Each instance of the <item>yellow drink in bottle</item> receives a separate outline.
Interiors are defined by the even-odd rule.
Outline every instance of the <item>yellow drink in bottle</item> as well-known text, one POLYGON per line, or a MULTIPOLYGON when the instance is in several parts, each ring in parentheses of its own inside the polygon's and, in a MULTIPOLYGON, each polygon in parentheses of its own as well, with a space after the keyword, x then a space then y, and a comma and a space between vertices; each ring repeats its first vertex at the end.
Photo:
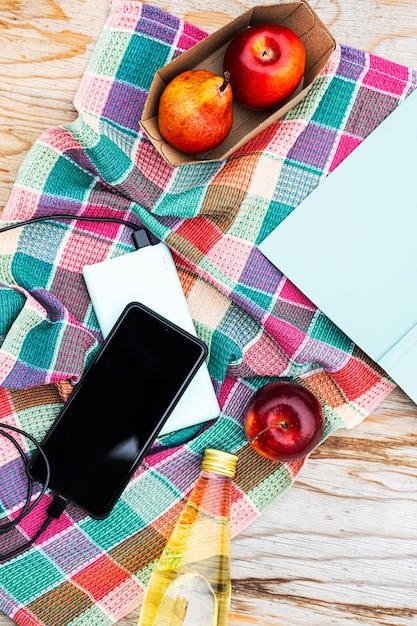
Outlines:
POLYGON ((153 571, 146 593, 139 620, 139 626, 226 626, 229 612, 231 593, 230 564, 230 496, 231 480, 234 475, 237 457, 222 451, 207 449, 205 453, 199 478, 153 571))

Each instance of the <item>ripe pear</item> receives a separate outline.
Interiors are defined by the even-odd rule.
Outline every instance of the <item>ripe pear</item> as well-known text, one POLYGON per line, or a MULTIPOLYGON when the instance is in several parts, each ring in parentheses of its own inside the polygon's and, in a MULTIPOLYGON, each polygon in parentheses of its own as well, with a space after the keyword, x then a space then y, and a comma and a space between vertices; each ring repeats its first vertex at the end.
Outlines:
POLYGON ((198 69, 182 72, 169 82, 161 95, 158 112, 158 122, 161 135, 175 148, 189 154, 198 154, 216 147, 224 140, 231 130, 233 121, 232 90, 229 82, 230 74, 226 71, 223 77, 219 76, 208 70, 198 69))

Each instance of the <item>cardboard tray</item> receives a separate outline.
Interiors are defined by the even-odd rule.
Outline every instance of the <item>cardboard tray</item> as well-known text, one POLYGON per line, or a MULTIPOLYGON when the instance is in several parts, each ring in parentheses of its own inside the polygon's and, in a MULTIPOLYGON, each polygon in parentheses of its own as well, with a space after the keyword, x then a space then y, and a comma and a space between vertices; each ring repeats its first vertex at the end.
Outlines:
POLYGON ((182 164, 224 160, 248 141, 284 115, 304 98, 315 78, 324 66, 337 45, 336 41, 306 0, 255 7, 246 11, 242 15, 203 40, 155 73, 144 108, 140 124, 152 143, 168 163, 174 167, 182 164), (231 39, 239 32, 250 26, 264 23, 272 23, 281 24, 293 30, 303 42, 306 52, 306 65, 303 83, 293 96, 277 109, 266 111, 256 111, 245 108, 234 101, 234 120, 232 130, 223 142, 214 149, 199 155, 190 155, 173 148, 160 134, 158 124, 158 108, 160 96, 168 83, 178 74, 186 70, 200 68, 222 75, 224 52, 231 39))

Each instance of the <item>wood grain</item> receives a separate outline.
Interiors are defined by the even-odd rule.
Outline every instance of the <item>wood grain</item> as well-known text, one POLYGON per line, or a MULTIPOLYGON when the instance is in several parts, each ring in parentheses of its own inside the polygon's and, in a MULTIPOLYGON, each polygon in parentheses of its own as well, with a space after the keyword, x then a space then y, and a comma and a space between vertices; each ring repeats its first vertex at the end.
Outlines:
MULTIPOLYGON (((253 625, 312 626, 412 626, 417 620, 417 407, 398 389, 362 424, 351 431, 339 431, 316 451, 303 471, 296 485, 232 542, 233 595, 229 626, 253 625)), ((71 101, 107 14, 107 2, 93 0, 0 0, 0 69, 2 80, 0 91, 0 210, 6 203, 19 166, 33 142, 45 128, 70 121, 77 116, 71 101)), ((311 4, 339 41, 417 68, 417 3, 413 0, 311 0, 311 4)), ((201 0, 155 0, 153 4, 172 12, 210 33, 254 4, 270 4, 272 0, 213 0, 209 6, 201 0)), ((132 626, 137 623, 138 611, 119 621, 119 626, 132 626)), ((0 615, 0 626, 12 624, 10 618, 0 615)))

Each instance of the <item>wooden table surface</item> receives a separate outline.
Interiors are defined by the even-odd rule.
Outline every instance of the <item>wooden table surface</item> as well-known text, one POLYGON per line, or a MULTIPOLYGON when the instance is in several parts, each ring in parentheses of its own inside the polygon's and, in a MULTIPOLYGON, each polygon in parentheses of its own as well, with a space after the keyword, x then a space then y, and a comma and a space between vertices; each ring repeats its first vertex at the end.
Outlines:
MULTIPOLYGON (((398 389, 361 425, 350 431, 339 431, 316 451, 294 487, 233 541, 233 593, 229 625, 296 626, 303 623, 309 626, 417 625, 417 407, 398 389)), ((72 99, 107 12, 107 0, 0 0, 0 63, 2 82, 0 89, 0 210, 6 203, 18 168, 29 148, 43 130, 76 118, 72 99)), ((339 41, 417 68, 417 0, 311 0, 311 4, 339 41)), ((254 4, 270 4, 273 0, 154 0, 154 4, 212 32, 254 4)), ((120 626, 137 624, 136 612, 119 622, 120 626)), ((0 626, 13 624, 6 616, 0 614, 0 626)))

